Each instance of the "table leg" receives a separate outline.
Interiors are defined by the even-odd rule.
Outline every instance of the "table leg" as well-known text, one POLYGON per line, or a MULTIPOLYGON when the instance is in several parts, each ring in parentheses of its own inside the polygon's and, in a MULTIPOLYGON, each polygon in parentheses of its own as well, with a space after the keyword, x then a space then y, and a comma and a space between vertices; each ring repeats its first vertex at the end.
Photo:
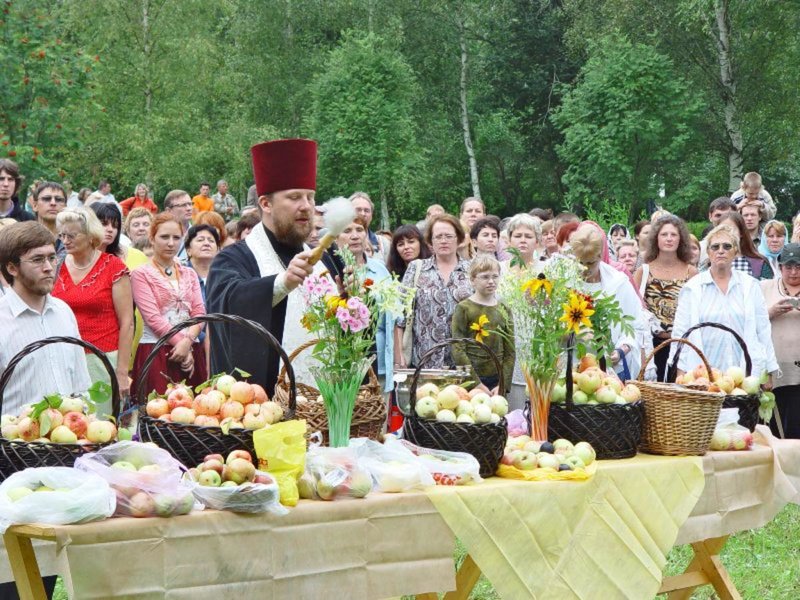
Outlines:
POLYGON ((467 553, 456 575, 456 590, 446 593, 443 600, 468 600, 470 594, 481 575, 481 571, 470 555, 467 553))
POLYGON ((690 600, 694 588, 711 583, 721 600, 741 600, 741 597, 732 581, 719 556, 720 552, 726 543, 728 536, 718 537, 691 544, 694 553, 694 557, 682 575, 665 578, 658 593, 669 593, 668 600, 690 600))
POLYGON ((8 530, 4 535, 4 542, 8 555, 9 561, 16 583, 20 600, 48 600, 45 591, 36 556, 30 538, 19 536, 8 530))

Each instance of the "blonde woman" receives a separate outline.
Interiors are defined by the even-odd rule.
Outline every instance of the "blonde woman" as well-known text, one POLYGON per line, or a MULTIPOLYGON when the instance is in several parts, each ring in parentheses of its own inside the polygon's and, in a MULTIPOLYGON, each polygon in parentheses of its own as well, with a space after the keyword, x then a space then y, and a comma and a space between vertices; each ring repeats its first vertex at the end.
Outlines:
MULTIPOLYGON (((81 338, 93 344, 106 354, 115 369, 121 395, 126 395, 130 389, 129 370, 134 329, 133 299, 128 268, 119 257, 99 249, 104 242, 105 233, 103 225, 92 210, 82 207, 64 209, 57 217, 56 222, 59 237, 64 245, 67 254, 56 278, 52 295, 66 302, 75 314, 81 338)), ((87 363, 92 381, 105 380, 105 370, 98 358, 92 354, 87 354, 87 363)), ((98 407, 99 412, 110 412, 110 407, 98 407)))
MULTIPOLYGON (((541 247, 542 237, 541 220, 526 213, 520 213, 511 218, 508 222, 506 229, 508 236, 508 248, 514 248, 518 251, 526 267, 539 260, 539 251, 541 247)), ((508 270, 513 259, 501 263, 504 272, 508 270)))

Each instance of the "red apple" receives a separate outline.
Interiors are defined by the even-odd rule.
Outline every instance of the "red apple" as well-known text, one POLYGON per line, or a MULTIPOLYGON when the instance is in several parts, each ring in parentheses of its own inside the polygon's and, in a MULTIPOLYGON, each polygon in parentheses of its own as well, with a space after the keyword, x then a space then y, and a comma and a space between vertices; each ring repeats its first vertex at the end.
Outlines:
POLYGON ((193 424, 196 417, 195 411, 191 408, 183 406, 176 406, 171 412, 172 422, 183 424, 193 424))
POLYGON ((254 392, 251 385, 246 382, 235 382, 230 389, 230 400, 238 402, 244 405, 253 402, 254 398, 254 392))
POLYGON ((219 460, 215 459, 211 459, 206 461, 200 465, 199 469, 203 472, 210 470, 216 471, 221 475, 223 471, 225 465, 219 460))
POLYGON ((263 387, 258 384, 251 384, 254 394, 254 402, 258 404, 264 403, 269 399, 267 394, 263 387))
POLYGON ((251 454, 245 450, 235 450, 230 452, 226 460, 226 464, 229 465, 233 462, 232 461, 238 458, 243 459, 251 463, 253 462, 251 454))
POLYGON ((244 458, 235 458, 225 466, 223 472, 223 478, 226 480, 233 481, 239 485, 246 482, 252 482, 255 477, 255 468, 253 464, 244 458))
POLYGON ((172 390, 167 397, 168 404, 171 411, 178 407, 192 408, 193 399, 190 392, 187 388, 180 386, 172 390))
POLYGON ((87 417, 81 413, 77 412, 69 412, 64 415, 63 424, 73 431, 78 438, 85 437, 89 423, 87 417))
POLYGON ((155 398, 148 401, 146 407, 147 415, 153 418, 158 418, 169 413, 170 409, 167 400, 163 398, 155 398))
POLYGON ((244 405, 238 402, 232 400, 228 400, 220 407, 220 416, 224 419, 228 418, 237 419, 241 419, 244 414, 244 405))

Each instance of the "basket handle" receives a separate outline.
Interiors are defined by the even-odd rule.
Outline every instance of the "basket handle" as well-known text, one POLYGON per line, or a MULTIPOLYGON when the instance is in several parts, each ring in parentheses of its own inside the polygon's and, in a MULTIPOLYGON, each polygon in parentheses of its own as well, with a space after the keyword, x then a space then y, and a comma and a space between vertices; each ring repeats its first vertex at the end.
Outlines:
MULTIPOLYGON (((316 339, 312 339, 300 345, 288 355, 288 361, 291 362, 295 360, 300 353, 316 345, 320 340, 316 339)), ((369 385, 374 386, 380 385, 378 379, 374 370, 371 366, 368 372, 369 381, 369 385)), ((285 380, 287 371, 286 366, 287 362, 284 362, 278 375, 276 384, 282 384, 285 380)))
MULTIPOLYGON (((290 384, 289 397, 289 409, 287 413, 287 420, 294 417, 296 406, 296 387, 294 371, 290 363, 289 358, 281 345, 272 333, 265 329, 261 324, 237 315, 233 315, 217 313, 211 313, 190 318, 175 325, 158 340, 143 364, 140 374, 141 381, 145 381, 152 365, 160 349, 167 344, 169 339, 178 332, 198 324, 207 323, 224 323, 241 326, 254 332, 276 351, 287 366, 290 384)), ((139 384, 137 392, 136 403, 140 407, 145 405, 145 397, 146 391, 143 386, 139 384)))
POLYGON ((414 420, 418 419, 415 410, 416 398, 416 391, 418 383, 418 379, 424 365, 434 354, 438 350, 456 343, 464 343, 473 345, 484 350, 493 362, 498 372, 498 390, 505 390, 502 366, 493 350, 486 345, 478 342, 470 338, 449 338, 436 344, 432 347, 421 357, 412 377, 409 393, 410 393, 410 412, 409 417, 414 420))
MULTIPOLYGON (((573 357, 572 348, 574 344, 575 334, 573 333, 568 337, 567 346, 566 373, 565 377, 566 393, 566 398, 565 403, 568 411, 572 411, 574 407, 573 395, 574 391, 574 382, 572 374, 573 357)), ((607 363, 605 355, 602 355, 599 360, 599 365, 602 371, 606 373, 607 363)))
POLYGON ((105 353, 92 344, 81 339, 67 336, 55 336, 35 341, 29 344, 22 349, 11 359, 0 377, 0 415, 2 411, 2 407, 5 389, 15 369, 23 359, 33 352, 48 345, 59 343, 65 343, 80 346, 96 355, 102 363, 109 375, 111 388, 112 410, 112 415, 115 419, 119 416, 121 405, 119 386, 114 368, 105 353))
MULTIPOLYGON (((752 361, 746 343, 739 333, 727 326, 716 322, 702 322, 688 329, 683 335, 684 338, 689 338, 690 334, 699 329, 706 327, 716 328, 727 332, 731 334, 742 348, 745 360, 745 375, 750 376, 752 372, 752 361)), ((684 345, 679 343, 673 361, 667 372, 667 380, 674 380, 680 355, 684 345)))
POLYGON ((668 338, 661 343, 650 352, 643 362, 636 381, 643 381, 647 365, 657 352, 675 342, 685 344, 687 345, 695 351, 701 359, 710 376, 711 372, 711 368, 703 352, 694 344, 687 339, 683 338, 668 338))

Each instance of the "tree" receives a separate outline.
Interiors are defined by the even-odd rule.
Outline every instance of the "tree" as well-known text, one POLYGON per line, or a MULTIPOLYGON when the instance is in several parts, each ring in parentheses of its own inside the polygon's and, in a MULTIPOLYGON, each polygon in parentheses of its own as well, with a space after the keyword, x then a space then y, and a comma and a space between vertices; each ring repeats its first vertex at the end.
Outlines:
POLYGON ((389 207, 395 219, 399 219, 413 204, 409 194, 415 172, 421 165, 421 156, 416 140, 413 112, 413 100, 418 91, 413 72, 398 51, 377 35, 350 32, 339 46, 331 52, 322 70, 311 85, 312 102, 308 126, 319 143, 320 150, 318 194, 323 197, 349 194, 359 188, 389 207))
POLYGON ((95 65, 101 57, 85 55, 78 44, 72 43, 61 23, 57 4, 43 0, 30 0, 26 2, 5 2, 0 27, 2 42, 0 49, 0 89, 4 90, 0 97, 0 156, 13 158, 30 181, 40 177, 56 179, 65 175, 60 159, 78 147, 78 142, 71 133, 77 124, 70 107, 83 101, 92 111, 96 106, 88 103, 95 65))
POLYGON ((567 198, 576 205, 616 199, 629 206, 631 219, 638 215, 647 200, 656 198, 668 172, 680 168, 682 155, 689 145, 692 134, 692 124, 701 107, 689 91, 689 85, 678 76, 670 60, 650 45, 633 44, 624 37, 616 35, 604 38, 582 69, 578 82, 566 95, 561 106, 552 118, 564 135, 564 143, 558 147, 559 155, 568 166, 563 179, 568 189, 567 198))

